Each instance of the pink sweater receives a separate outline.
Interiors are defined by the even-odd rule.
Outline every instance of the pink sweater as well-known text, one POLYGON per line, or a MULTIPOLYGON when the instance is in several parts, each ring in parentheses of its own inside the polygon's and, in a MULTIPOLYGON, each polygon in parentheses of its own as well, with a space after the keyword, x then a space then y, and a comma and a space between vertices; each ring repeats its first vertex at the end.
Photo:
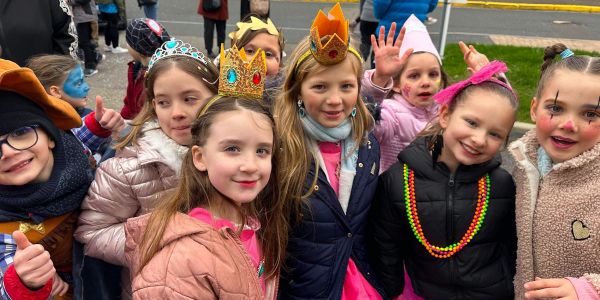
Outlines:
POLYGON ((381 106, 381 120, 377 122, 374 131, 375 136, 380 144, 381 157, 380 160, 380 172, 381 174, 397 161, 397 156, 406 146, 412 142, 418 133, 424 129, 429 122, 436 118, 438 109, 438 105, 434 103, 426 109, 415 107, 400 95, 396 93, 390 99, 383 99, 394 83, 382 88, 374 85, 371 79, 375 70, 366 71, 362 81, 363 93, 367 93, 373 97, 381 106))
MULTIPOLYGON (((362 275, 351 258, 350 258, 347 266, 341 300, 359 299, 380 300, 383 299, 379 294, 362 275)), ((336 193, 336 195, 339 194, 339 179, 336 171, 341 161, 341 147, 339 143, 323 142, 319 142, 319 148, 325 164, 325 171, 327 172, 330 184, 336 193)))

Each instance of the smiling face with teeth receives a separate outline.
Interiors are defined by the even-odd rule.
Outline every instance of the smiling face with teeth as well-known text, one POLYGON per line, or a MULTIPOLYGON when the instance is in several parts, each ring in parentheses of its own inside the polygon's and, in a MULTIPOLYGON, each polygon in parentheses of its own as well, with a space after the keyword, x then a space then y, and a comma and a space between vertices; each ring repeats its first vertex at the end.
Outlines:
POLYGON ((439 124, 444 130, 442 135, 444 143, 439 160, 447 165, 451 172, 455 172, 459 165, 472 165, 487 162, 495 156, 505 142, 515 121, 515 108, 506 96, 473 86, 466 89, 467 93, 455 102, 452 109, 447 105, 442 106, 440 110, 439 124))
POLYGON ((536 122, 536 131, 538 141, 551 158, 554 163, 560 163, 575 157, 590 149, 600 142, 600 76, 565 70, 557 70, 541 92, 539 98, 534 98, 531 103, 531 119, 536 122))
MULTIPOLYGON (((19 186, 34 182, 43 182, 49 179, 52 171, 54 162, 52 150, 56 145, 42 129, 36 128, 38 139, 36 144, 27 150, 16 150, 4 143, 0 147, 2 147, 2 157, 0 157, 0 185, 6 185, 19 186)), ((0 140, 6 139, 6 135, 1 135, 0 140)))

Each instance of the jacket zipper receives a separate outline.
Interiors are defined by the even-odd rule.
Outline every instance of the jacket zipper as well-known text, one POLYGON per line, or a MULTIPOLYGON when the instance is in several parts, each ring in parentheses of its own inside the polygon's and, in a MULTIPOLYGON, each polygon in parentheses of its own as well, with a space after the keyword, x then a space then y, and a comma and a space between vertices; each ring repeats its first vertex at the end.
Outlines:
MULTIPOLYGON (((454 173, 451 173, 447 184, 448 186, 448 194, 446 200, 447 203, 446 208, 446 228, 447 226, 446 234, 447 243, 445 244, 449 245, 454 242, 454 225, 452 216, 454 208, 454 199, 455 175, 454 173)), ((453 285, 455 281, 455 266, 453 258, 449 258, 450 268, 450 281, 453 285)))
MULTIPOLYGON (((252 259, 249 252, 245 249, 242 243, 240 238, 230 229, 225 229, 226 235, 233 240, 236 245, 238 250, 246 259, 247 266, 250 266, 250 270, 254 270, 255 268, 252 262, 252 259)), ((257 277, 252 276, 257 280, 253 283, 258 287, 259 294, 260 294, 264 297, 267 295, 262 291, 262 287, 260 281, 260 279, 257 272, 253 272, 256 276, 257 277)))

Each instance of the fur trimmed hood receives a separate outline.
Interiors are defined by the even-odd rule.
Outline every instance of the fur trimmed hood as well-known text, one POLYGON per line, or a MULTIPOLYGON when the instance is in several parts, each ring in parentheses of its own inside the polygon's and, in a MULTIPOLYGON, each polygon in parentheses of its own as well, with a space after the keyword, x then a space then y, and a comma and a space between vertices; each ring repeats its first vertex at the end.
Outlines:
POLYGON ((167 165, 178 174, 180 172, 183 159, 189 149, 189 147, 178 144, 164 133, 155 119, 146 123, 143 128, 143 135, 139 140, 149 148, 143 147, 138 147, 138 157, 141 164, 146 163, 159 161, 167 165))

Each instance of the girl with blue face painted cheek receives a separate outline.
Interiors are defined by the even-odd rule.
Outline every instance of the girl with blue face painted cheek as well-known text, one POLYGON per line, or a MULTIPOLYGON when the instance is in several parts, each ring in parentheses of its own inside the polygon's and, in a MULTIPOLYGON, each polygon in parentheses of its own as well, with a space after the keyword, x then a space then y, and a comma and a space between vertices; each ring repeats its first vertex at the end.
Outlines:
POLYGON ((61 96, 60 98, 66 101, 70 104, 75 107, 82 107, 86 106, 88 93, 90 89, 85 79, 81 66, 77 64, 77 66, 69 72, 64 82, 60 92, 61 96))

